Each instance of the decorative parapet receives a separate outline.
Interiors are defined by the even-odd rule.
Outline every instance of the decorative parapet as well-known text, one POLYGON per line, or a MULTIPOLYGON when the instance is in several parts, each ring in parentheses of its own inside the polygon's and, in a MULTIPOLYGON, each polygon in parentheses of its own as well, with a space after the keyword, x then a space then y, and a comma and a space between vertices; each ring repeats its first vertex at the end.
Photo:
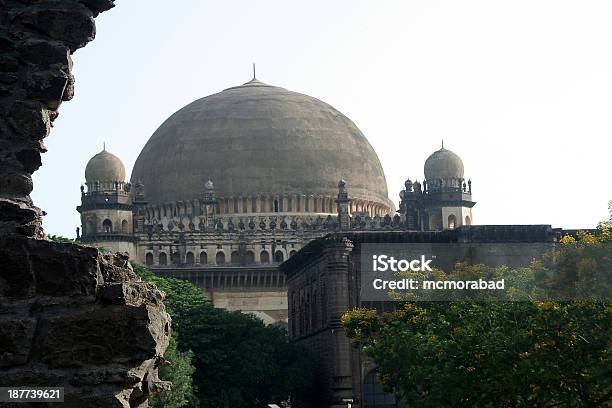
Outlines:
MULTIPOLYGON (((250 232, 292 231, 308 232, 325 231, 333 232, 339 229, 336 215, 318 216, 305 215, 288 215, 270 216, 266 215, 244 216, 235 216, 231 215, 214 217, 211 226, 205 217, 193 217, 189 216, 177 217, 164 217, 160 219, 144 220, 144 231, 137 231, 151 235, 160 235, 179 232, 192 233, 216 232, 221 233, 246 231, 250 232)), ((364 213, 356 213, 351 215, 350 230, 405 230, 409 229, 407 225, 397 214, 392 217, 388 215, 371 217, 364 213)))

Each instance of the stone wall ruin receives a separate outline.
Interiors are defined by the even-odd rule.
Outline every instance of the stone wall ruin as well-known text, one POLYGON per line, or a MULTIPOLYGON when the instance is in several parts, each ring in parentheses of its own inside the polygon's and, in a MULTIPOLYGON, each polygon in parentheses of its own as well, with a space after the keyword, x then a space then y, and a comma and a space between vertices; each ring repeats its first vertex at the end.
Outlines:
POLYGON ((123 255, 102 254, 98 249, 46 241, 41 222, 44 211, 34 206, 29 196, 33 187, 31 174, 41 166, 41 154, 46 151, 43 140, 49 133, 61 103, 74 96, 71 54, 95 38, 95 17, 114 6, 114 0, 0 0, 0 385, 5 386, 64 386, 66 407, 145 407, 149 395, 169 386, 156 375, 170 336, 170 321, 163 304, 163 295, 154 285, 139 281, 123 255))

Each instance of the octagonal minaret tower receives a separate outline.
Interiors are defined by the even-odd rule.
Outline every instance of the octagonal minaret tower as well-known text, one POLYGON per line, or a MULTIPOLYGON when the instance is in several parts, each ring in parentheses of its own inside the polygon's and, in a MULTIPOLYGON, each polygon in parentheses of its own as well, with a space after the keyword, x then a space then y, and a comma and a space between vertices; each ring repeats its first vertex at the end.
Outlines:
POLYGON ((104 148, 101 152, 93 156, 89 161, 85 170, 86 188, 81 185, 81 205, 76 208, 81 215, 81 227, 82 231, 81 242, 89 243, 116 252, 127 252, 132 258, 135 254, 133 230, 133 208, 130 193, 130 184, 125 182, 125 168, 121 160, 104 148))
POLYGON ((400 206, 400 212, 409 228, 415 230, 439 230, 452 229, 465 225, 471 225, 473 221, 472 207, 476 204, 472 199, 472 189, 471 180, 464 179, 464 166, 460 156, 445 148, 442 142, 442 147, 430 155, 426 161, 424 167, 425 179, 422 184, 418 181, 412 182, 409 178, 405 184, 405 188, 400 194, 401 201, 400 206))

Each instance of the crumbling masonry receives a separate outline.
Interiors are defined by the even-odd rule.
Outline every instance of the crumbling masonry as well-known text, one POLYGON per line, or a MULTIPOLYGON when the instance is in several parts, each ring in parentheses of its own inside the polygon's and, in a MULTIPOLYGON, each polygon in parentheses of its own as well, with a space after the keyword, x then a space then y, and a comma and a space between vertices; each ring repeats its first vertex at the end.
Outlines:
POLYGON ((0 384, 4 386, 63 386, 65 390, 65 407, 141 407, 147 405, 148 396, 166 386, 157 376, 157 369, 167 346, 170 332, 170 321, 163 304, 163 295, 153 285, 139 281, 131 269, 125 257, 102 254, 96 249, 51 242, 45 239, 41 224, 42 211, 33 205, 29 195, 33 188, 31 174, 41 166, 41 153, 46 151, 42 140, 48 135, 62 101, 70 100, 74 93, 71 54, 95 38, 95 16, 113 7, 113 0, 0 0, 0 384))

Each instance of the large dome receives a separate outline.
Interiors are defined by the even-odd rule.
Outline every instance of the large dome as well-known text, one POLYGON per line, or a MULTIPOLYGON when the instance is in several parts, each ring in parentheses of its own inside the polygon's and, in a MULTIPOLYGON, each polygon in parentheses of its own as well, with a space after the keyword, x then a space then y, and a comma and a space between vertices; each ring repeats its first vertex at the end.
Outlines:
POLYGON ((212 180, 218 197, 240 197, 299 194, 329 197, 337 197, 339 180, 344 177, 350 197, 394 208, 388 197, 386 180, 377 155, 365 137, 352 121, 331 106, 315 98, 263 83, 255 79, 247 83, 195 101, 176 112, 159 127, 146 144, 135 163, 131 178, 132 182, 140 181, 144 184, 147 201, 152 204, 161 204, 201 197, 207 181, 212 180))

